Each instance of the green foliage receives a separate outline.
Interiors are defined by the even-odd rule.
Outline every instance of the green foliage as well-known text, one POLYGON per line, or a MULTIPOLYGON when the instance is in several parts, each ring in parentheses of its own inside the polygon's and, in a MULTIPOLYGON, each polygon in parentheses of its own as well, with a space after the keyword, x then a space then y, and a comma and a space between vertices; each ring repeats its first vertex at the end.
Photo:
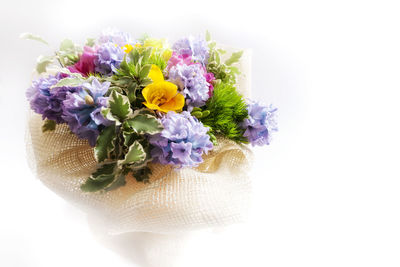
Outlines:
POLYGON ((115 117, 120 121, 122 121, 126 119, 131 113, 132 115, 132 111, 128 97, 119 93, 115 91, 112 91, 109 101, 109 105, 111 113, 115 117))
POLYGON ((113 86, 120 88, 121 92, 127 96, 132 106, 136 108, 141 108, 144 100, 141 94, 141 90, 152 82, 148 75, 151 68, 151 62, 150 60, 152 48, 148 48, 134 47, 131 52, 127 56, 130 58, 129 62, 124 58, 123 62, 120 63, 120 68, 116 74, 112 76, 111 81, 113 86))
POLYGON ((232 53, 230 57, 224 62, 222 62, 222 55, 226 53, 224 50, 216 48, 216 41, 211 41, 211 37, 208 30, 206 34, 206 39, 208 42, 210 51, 209 52, 209 58, 207 67, 207 71, 213 73, 216 79, 216 84, 220 82, 227 84, 236 84, 236 78, 240 73, 239 69, 235 66, 234 67, 235 63, 238 63, 244 51, 240 51, 232 53))
POLYGON ((56 126, 56 122, 53 120, 46 119, 42 127, 42 132, 51 131, 55 130, 56 126))
POLYGON ((143 161, 146 157, 146 154, 143 148, 143 147, 138 141, 134 141, 134 143, 130 146, 128 151, 126 154, 124 160, 120 163, 125 164, 129 164, 143 161))
POLYGON ((46 70, 47 66, 54 62, 54 56, 39 56, 37 60, 36 70, 39 74, 45 72, 46 72, 46 70))
POLYGON ((138 115, 130 119, 126 120, 126 127, 130 128, 134 131, 139 134, 154 134, 158 133, 163 129, 162 125, 159 120, 157 120, 154 116, 146 114, 138 114, 138 115))
POLYGON ((101 109, 102 114, 110 120, 116 123, 103 129, 98 137, 95 148, 95 157, 98 162, 104 162, 95 173, 94 172, 82 186, 82 190, 89 192, 104 190, 106 191, 114 189, 125 184, 125 176, 130 172, 134 173, 133 177, 138 181, 148 181, 150 173, 147 164, 151 161, 150 152, 150 145, 145 135, 158 133, 163 129, 161 124, 152 111, 141 109, 137 110, 133 113, 130 106, 127 97, 112 90, 110 98, 110 107, 101 109), (109 164, 114 164, 113 167, 109 164))
POLYGON ((152 53, 147 63, 149 64, 153 64, 159 67, 161 70, 162 71, 167 67, 167 63, 160 53, 156 52, 157 53, 152 53))
POLYGON ((236 52, 232 53, 231 57, 226 60, 225 63, 228 67, 229 66, 235 63, 239 62, 240 59, 243 53, 243 51, 238 51, 240 52, 236 52))
POLYGON ((115 125, 111 125, 103 130, 98 137, 94 151, 97 162, 101 162, 103 161, 110 156, 111 150, 112 152, 114 148, 114 144, 113 142, 116 138, 116 130, 115 125))
POLYGON ((102 165, 87 179, 85 183, 81 185, 81 190, 87 192, 93 192, 105 189, 109 186, 114 182, 116 178, 116 173, 117 165, 114 161, 114 163, 107 163, 102 165))
MULTIPOLYGON (((227 83, 219 82, 214 89, 213 97, 208 100, 206 104, 202 109, 202 116, 198 117, 203 124, 212 128, 209 132, 210 136, 215 140, 215 136, 211 136, 220 134, 230 139, 240 143, 247 143, 247 139, 243 136, 244 130, 239 125, 244 119, 248 117, 247 106, 243 96, 238 93, 234 85, 227 83), (204 116, 205 112, 209 116, 204 116)), ((191 114, 199 112, 197 109, 191 114)))
POLYGON ((63 66, 73 65, 75 63, 79 60, 79 55, 82 51, 82 49, 78 46, 73 43, 74 42, 68 39, 66 39, 61 42, 60 47, 58 52, 56 53, 61 64, 63 66))
POLYGON ((75 76, 70 78, 69 77, 59 80, 55 85, 51 86, 51 88, 64 87, 64 86, 69 87, 76 87, 81 85, 87 81, 88 80, 84 78, 79 74, 75 76))
POLYGON ((20 36, 21 39, 31 40, 38 41, 44 44, 49 45, 47 41, 44 40, 41 36, 30 33, 22 33, 20 36))

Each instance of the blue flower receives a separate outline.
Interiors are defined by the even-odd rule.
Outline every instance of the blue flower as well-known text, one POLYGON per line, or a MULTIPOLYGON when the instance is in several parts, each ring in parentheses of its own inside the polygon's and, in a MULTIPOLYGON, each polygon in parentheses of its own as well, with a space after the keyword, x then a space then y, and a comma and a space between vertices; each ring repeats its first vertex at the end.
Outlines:
POLYGON ((116 72, 120 65, 123 60, 125 53, 121 48, 114 43, 108 42, 100 45, 97 50, 96 54, 95 65, 95 70, 100 73, 104 75, 111 75, 116 72))
POLYGON ((190 108, 188 109, 191 110, 191 107, 198 107, 203 106, 209 97, 209 84, 204 76, 205 72, 204 67, 200 64, 193 64, 189 65, 181 64, 177 64, 170 69, 169 74, 169 80, 174 83, 178 86, 185 97, 186 103, 190 108))
POLYGON ((67 93, 66 99, 63 103, 64 113, 63 118, 69 125, 72 132, 76 134, 79 138, 88 140, 91 146, 95 146, 97 137, 103 128, 112 124, 112 122, 104 118, 101 112, 101 107, 106 107, 108 98, 104 96, 110 86, 109 82, 100 83, 97 79, 94 79, 91 84, 87 83, 83 84, 83 88, 74 93, 67 93))
POLYGON ((190 167, 196 166, 200 163, 203 162, 202 155, 209 153, 207 152, 213 148, 213 146, 207 133, 209 129, 206 127, 188 112, 176 113, 171 111, 161 118, 164 128, 161 133, 151 136, 149 141, 154 147, 151 152, 152 156, 156 162, 160 162, 162 164, 169 164, 181 167, 189 166, 190 167))
POLYGON ((62 103, 65 99, 68 92, 75 92, 78 88, 64 87, 50 88, 53 86, 62 78, 62 74, 60 73, 55 76, 51 75, 46 77, 42 77, 32 82, 31 87, 27 89, 26 95, 30 103, 32 110, 39 114, 41 114, 43 119, 48 119, 56 121, 56 123, 63 123, 64 119, 62 118, 63 112, 62 103))
POLYGON ((206 40, 200 36, 198 37, 189 36, 188 38, 183 38, 174 43, 173 47, 172 48, 178 55, 187 56, 191 56, 194 61, 202 64, 205 65, 208 63, 209 53, 209 48, 206 40))
POLYGON ((272 132, 277 131, 276 113, 277 109, 271 105, 267 106, 263 106, 257 102, 252 101, 247 106, 249 118, 244 120, 241 126, 245 131, 244 135, 253 146, 258 145, 260 146, 269 144, 271 140, 271 136, 272 132))

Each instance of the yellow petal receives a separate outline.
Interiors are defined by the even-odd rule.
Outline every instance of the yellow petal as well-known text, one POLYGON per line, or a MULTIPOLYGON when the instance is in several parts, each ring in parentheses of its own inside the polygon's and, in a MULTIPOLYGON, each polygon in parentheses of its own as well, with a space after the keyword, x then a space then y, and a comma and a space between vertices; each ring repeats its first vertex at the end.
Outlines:
POLYGON ((153 83, 147 86, 142 90, 142 94, 145 99, 147 104, 160 105, 162 105, 169 101, 176 96, 177 92, 177 88, 178 89, 176 85, 170 82, 164 81, 161 82, 153 83))
POLYGON ((148 75, 148 77, 152 79, 153 83, 164 81, 164 77, 162 73, 162 72, 158 66, 154 65, 152 65, 150 71, 148 75))
POLYGON ((185 100, 183 95, 179 93, 169 101, 164 104, 160 106, 160 110, 164 112, 172 111, 176 111, 182 109, 185 103, 185 100))
POLYGON ((125 52, 125 53, 129 53, 133 48, 134 47, 130 44, 126 44, 126 45, 122 47, 125 52))
POLYGON ((150 103, 144 102, 142 103, 148 108, 154 110, 158 110, 161 108, 158 106, 150 103))

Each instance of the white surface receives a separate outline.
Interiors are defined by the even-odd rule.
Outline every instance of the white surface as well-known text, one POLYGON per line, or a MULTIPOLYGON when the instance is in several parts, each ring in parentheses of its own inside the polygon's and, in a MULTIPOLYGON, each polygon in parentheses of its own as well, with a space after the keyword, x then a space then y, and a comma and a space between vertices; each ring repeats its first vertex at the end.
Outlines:
POLYGON ((152 1, 148 7, 145 1, 67 1, 14 1, 2 5, 0 12, 0 106, 2 117, 0 136, 1 191, 0 196, 0 266, 135 266, 137 250, 130 253, 128 243, 123 250, 96 241, 87 226, 85 216, 46 188, 33 178, 24 160, 25 92, 36 55, 52 51, 36 43, 17 39, 20 32, 33 32, 41 35, 56 46, 65 36, 81 43, 86 35, 95 35, 105 26, 116 26, 137 35, 147 31, 157 37, 168 36, 172 39, 191 33, 201 33, 207 28, 219 42, 253 49, 253 98, 273 102, 280 110, 280 130, 270 148, 258 149, 254 172, 255 202, 252 219, 248 224, 231 228, 216 237, 206 234, 198 238, 181 261, 192 262, 193 266, 400 266, 400 237, 399 126, 400 23, 399 10, 396 1, 266 1, 263 6, 249 1, 239 3, 210 1, 196 2, 152 1))

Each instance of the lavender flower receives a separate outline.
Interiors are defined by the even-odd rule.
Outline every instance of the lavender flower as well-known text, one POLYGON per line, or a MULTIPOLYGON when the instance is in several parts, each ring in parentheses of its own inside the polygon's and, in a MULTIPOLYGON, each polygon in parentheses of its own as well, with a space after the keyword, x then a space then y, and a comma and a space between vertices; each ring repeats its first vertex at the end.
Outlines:
POLYGON ((210 96, 209 93, 209 84, 204 76, 205 72, 204 67, 200 64, 193 64, 189 65, 179 64, 172 67, 169 72, 169 80, 174 83, 177 84, 180 89, 185 97, 186 103, 189 107, 189 112, 192 107, 198 107, 203 106, 210 96))
POLYGON ((249 141, 253 146, 258 145, 260 146, 269 144, 271 140, 271 136, 272 132, 277 131, 276 112, 278 110, 271 105, 267 106, 260 105, 258 102, 251 101, 248 105, 248 110, 249 118, 244 120, 241 126, 244 129, 246 129, 244 135, 249 141))
POLYGON ((174 43, 173 48, 174 51, 179 55, 187 56, 191 56, 194 61, 199 62, 205 65, 208 63, 209 53, 209 48, 206 40, 200 36, 198 37, 189 36, 188 38, 183 38, 174 43))
POLYGON ((120 47, 122 47, 128 44, 134 45, 136 43, 135 41, 130 34, 119 30, 115 28, 108 28, 103 31, 101 35, 98 39, 98 44, 102 44, 110 42, 115 44, 120 47))
POLYGON ((62 103, 65 99, 68 92, 75 92, 77 88, 65 87, 61 87, 50 89, 53 85, 57 84, 58 81, 63 78, 61 72, 55 76, 51 75, 40 78, 32 82, 32 86, 27 90, 26 95, 31 106, 32 110, 39 114, 41 114, 43 119, 48 119, 56 121, 58 123, 62 123, 65 121, 62 117, 63 114, 62 103))
POLYGON ((104 118, 101 112, 101 108, 107 106, 107 97, 103 97, 111 84, 108 82, 101 83, 96 79, 94 79, 91 84, 87 83, 83 84, 83 88, 74 93, 68 93, 66 99, 63 103, 64 113, 63 118, 68 123, 71 130, 74 133, 81 139, 88 139, 90 145, 95 146, 97 137, 103 128, 112 124, 112 122, 104 118))
POLYGON ((106 42, 108 43, 101 44, 98 48, 95 61, 95 68, 96 72, 98 72, 104 75, 111 75, 116 72, 117 69, 119 68, 120 64, 123 60, 125 53, 123 50, 114 43, 110 42, 106 42))
POLYGON ((207 132, 209 129, 195 118, 191 116, 189 112, 176 113, 171 111, 161 118, 164 129, 161 133, 151 136, 149 141, 154 147, 151 152, 153 159, 163 164, 170 164, 181 167, 189 166, 190 167, 196 166, 203 161, 202 158, 203 153, 207 154, 213 147, 207 132))

